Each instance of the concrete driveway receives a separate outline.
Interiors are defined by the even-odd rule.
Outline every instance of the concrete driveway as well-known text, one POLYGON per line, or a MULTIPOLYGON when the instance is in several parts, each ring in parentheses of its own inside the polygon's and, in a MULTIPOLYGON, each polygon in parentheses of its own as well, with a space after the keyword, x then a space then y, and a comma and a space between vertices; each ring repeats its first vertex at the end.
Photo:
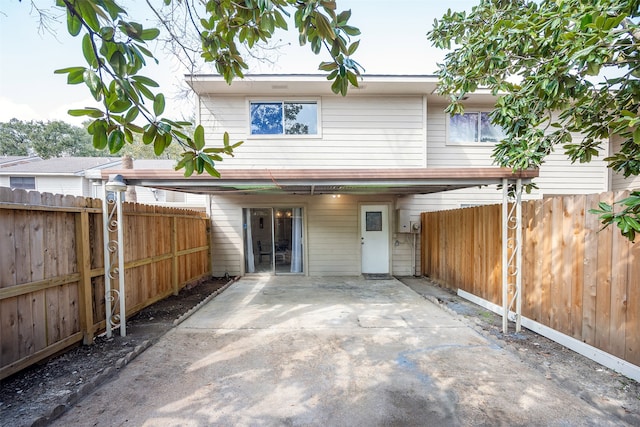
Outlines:
POLYGON ((581 400, 565 392, 453 316, 423 298, 397 280, 366 280, 358 278, 259 277, 242 278, 130 363, 112 382, 108 382, 53 424, 60 426, 78 425, 115 426, 306 425, 339 426, 414 425, 429 426, 523 425, 586 426, 620 425, 581 400))

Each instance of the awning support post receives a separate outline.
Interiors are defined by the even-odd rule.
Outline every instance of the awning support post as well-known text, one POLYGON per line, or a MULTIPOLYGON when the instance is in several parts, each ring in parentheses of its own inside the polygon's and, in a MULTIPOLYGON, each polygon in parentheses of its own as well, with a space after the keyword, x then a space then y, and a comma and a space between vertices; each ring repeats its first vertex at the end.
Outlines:
POLYGON ((505 178, 502 184, 503 195, 502 214, 502 293, 503 315, 503 333, 507 334, 509 314, 515 303, 515 331, 520 333, 521 327, 522 293, 522 207, 522 179, 516 179, 514 193, 509 195, 509 180, 505 178), (511 289, 513 290, 513 298, 509 301, 508 296, 511 289), (510 198, 513 203, 509 208, 510 198), (513 231, 511 237, 509 231, 513 231))
POLYGON ((121 175, 114 175, 104 186, 103 213, 104 261, 105 298, 106 330, 106 337, 111 338, 113 329, 119 328, 121 337, 126 335, 125 279, 124 247, 123 218, 123 196, 126 186, 121 175), (118 288, 111 287, 117 280, 118 288))
POLYGON ((505 178, 502 181, 502 251, 502 302, 503 308, 502 321, 503 333, 507 334, 508 328, 508 248, 508 187, 509 180, 505 178))

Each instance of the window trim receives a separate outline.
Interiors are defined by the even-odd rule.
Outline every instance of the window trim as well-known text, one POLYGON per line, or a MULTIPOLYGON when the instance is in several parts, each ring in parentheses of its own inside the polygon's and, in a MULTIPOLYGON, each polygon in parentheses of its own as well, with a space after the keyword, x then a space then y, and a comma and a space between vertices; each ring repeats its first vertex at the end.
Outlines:
MULTIPOLYGON (((480 131, 481 127, 481 120, 478 120, 478 141, 453 141, 450 139, 451 119, 451 115, 445 112, 446 118, 446 145, 463 146, 486 147, 492 147, 499 142, 485 142, 481 141, 481 135, 480 131)), ((479 115, 483 113, 489 113, 493 110, 489 108, 468 108, 470 109, 465 109, 464 114, 468 114, 475 113, 479 115)))
POLYGON ((9 185, 11 189, 35 190, 36 190, 36 177, 34 176, 14 175, 16 176, 9 176, 9 185), (21 179, 19 180, 31 179, 33 183, 33 187, 16 186, 15 187, 11 181, 15 179, 21 179))
POLYGON ((246 99, 246 109, 245 116, 247 121, 246 128, 246 139, 280 139, 284 138, 289 139, 322 139, 321 98, 317 97, 279 97, 252 97, 246 99), (269 102, 278 103, 316 103, 316 112, 317 134, 288 134, 284 133, 278 134, 251 134, 251 103, 265 103, 269 102))

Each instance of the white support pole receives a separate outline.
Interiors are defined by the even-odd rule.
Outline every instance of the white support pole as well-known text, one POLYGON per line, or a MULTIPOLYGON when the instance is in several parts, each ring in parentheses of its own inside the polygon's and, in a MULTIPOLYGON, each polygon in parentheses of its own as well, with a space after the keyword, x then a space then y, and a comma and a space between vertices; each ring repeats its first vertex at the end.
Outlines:
POLYGON ((502 202, 502 296, 503 316, 502 320, 503 332, 505 335, 508 331, 508 316, 509 312, 508 289, 509 285, 508 280, 508 223, 509 219, 508 210, 508 179, 503 177, 502 184, 503 199, 502 202))
POLYGON ((121 336, 126 336, 126 308, 125 285, 123 215, 122 206, 123 200, 122 196, 126 188, 126 184, 120 175, 116 175, 107 182, 104 186, 103 215, 104 257, 106 336, 110 338, 114 328, 119 327, 121 336), (113 285, 117 275, 118 288, 114 290, 113 285), (114 197, 110 199, 108 195, 113 192, 114 197), (118 306, 117 315, 114 304, 118 306), (112 234, 116 235, 112 240, 112 234))
POLYGON ((111 304, 112 300, 111 295, 111 283, 110 268, 111 264, 110 247, 110 229, 109 227, 110 217, 108 197, 108 193, 105 186, 103 184, 103 243, 104 273, 105 294, 106 332, 106 337, 111 338, 112 334, 110 317, 112 310, 111 304))
POLYGON ((522 185, 522 179, 518 178, 516 184, 516 233, 514 250, 516 250, 516 292, 517 296, 516 301, 516 332, 520 332, 521 328, 522 310, 522 251, 522 185))
POLYGON ((117 191, 117 225, 118 253, 118 268, 119 290, 120 334, 122 337, 126 337, 126 305, 125 282, 124 244, 123 230, 124 226, 122 206, 123 202, 122 198, 123 192, 117 191))

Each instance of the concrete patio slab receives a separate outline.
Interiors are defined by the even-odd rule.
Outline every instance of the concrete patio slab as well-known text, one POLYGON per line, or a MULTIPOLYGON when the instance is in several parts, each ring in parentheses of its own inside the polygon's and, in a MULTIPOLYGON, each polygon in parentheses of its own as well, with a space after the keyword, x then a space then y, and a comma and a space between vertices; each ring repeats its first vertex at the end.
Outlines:
POLYGON ((128 365, 113 381, 103 386, 53 424, 61 426, 78 425, 116 426, 125 425, 153 426, 266 425, 348 425, 357 426, 396 425, 459 426, 492 425, 610 426, 621 424, 545 379, 541 374, 526 367, 512 355, 396 280, 366 280, 359 278, 315 278, 292 276, 242 278, 128 365))

